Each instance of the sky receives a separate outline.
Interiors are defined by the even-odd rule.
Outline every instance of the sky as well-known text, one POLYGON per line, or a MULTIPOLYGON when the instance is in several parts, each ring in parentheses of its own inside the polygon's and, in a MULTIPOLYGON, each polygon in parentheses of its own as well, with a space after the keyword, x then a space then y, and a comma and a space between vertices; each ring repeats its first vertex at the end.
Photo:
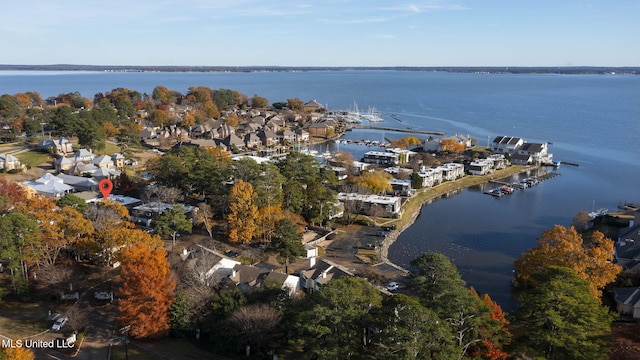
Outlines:
POLYGON ((226 0, 117 0, 107 1, 85 0, 22 0, 4 2, 0 14, 0 64, 32 65, 47 64, 217 66, 640 66, 640 1, 636 0, 390 0, 226 0))

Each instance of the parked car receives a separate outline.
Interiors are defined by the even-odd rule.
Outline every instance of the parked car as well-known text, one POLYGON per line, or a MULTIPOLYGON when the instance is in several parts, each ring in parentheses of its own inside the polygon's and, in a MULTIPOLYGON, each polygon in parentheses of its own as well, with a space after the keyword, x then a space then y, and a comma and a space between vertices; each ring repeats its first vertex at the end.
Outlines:
POLYGON ((388 234, 384 231, 378 231, 376 234, 376 236, 382 237, 386 237, 387 235, 388 234))
POLYGON ((59 331, 66 323, 68 321, 68 317, 64 316, 57 318, 53 325, 52 324, 51 330, 55 331, 59 331))
POLYGON ((391 292, 394 292, 398 290, 399 286, 400 285, 396 282, 388 282, 390 283, 386 284, 386 289, 391 292))

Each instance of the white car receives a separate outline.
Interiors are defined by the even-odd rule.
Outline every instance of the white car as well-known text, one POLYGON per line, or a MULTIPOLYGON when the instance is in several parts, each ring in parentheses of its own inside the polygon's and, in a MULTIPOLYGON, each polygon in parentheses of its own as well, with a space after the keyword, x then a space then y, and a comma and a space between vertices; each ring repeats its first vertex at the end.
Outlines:
POLYGON ((66 323, 68 321, 68 317, 64 316, 57 318, 54 324, 52 325, 51 330, 55 331, 59 331, 66 323))
POLYGON ((398 290, 399 286, 400 285, 396 282, 391 282, 387 284, 386 285, 386 289, 391 292, 394 292, 398 290))

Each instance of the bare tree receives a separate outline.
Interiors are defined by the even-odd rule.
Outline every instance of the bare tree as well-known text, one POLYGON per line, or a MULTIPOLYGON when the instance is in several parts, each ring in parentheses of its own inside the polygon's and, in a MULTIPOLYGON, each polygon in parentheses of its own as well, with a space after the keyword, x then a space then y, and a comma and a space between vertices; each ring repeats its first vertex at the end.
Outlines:
POLYGON ((247 346, 253 346, 261 350, 274 339, 278 336, 277 328, 280 323, 282 316, 279 310, 267 304, 262 304, 258 303, 241 307, 234 311, 230 316, 229 321, 234 326, 238 333, 238 335, 247 346))
POLYGON ((150 187, 144 190, 142 194, 142 199, 146 201, 156 201, 171 204, 181 201, 183 199, 183 195, 181 190, 173 187, 169 187, 161 185, 155 185, 157 186, 150 187))
POLYGON ((68 323, 72 328, 76 332, 85 328, 89 324, 89 320, 88 309, 85 307, 78 306, 77 303, 70 307, 66 311, 66 315, 68 318, 68 323))
POLYGON ((38 288, 49 292, 52 294, 57 294, 65 288, 71 278, 72 272, 71 268, 64 266, 47 265, 40 268, 34 275, 35 280, 38 288))
POLYGON ((213 212, 211 206, 208 204, 203 202, 198 205, 198 210, 195 214, 195 224, 202 224, 207 231, 212 240, 213 238, 212 230, 213 226, 213 220, 212 222, 213 212))

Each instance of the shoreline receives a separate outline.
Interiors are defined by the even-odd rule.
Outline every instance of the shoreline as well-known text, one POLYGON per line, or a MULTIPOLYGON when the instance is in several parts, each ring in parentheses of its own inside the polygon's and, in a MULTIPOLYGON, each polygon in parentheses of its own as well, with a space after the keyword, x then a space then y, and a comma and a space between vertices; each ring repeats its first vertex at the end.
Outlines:
POLYGON ((434 193, 425 197, 417 204, 413 206, 413 210, 409 213, 404 212, 400 219, 392 223, 400 222, 404 223, 401 228, 391 231, 388 235, 382 242, 380 252, 381 263, 386 264, 404 272, 409 274, 409 270, 390 261, 388 257, 388 252, 390 247, 404 231, 414 224, 421 212, 423 206, 437 198, 452 192, 456 192, 469 187, 488 183, 491 180, 501 179, 515 175, 525 173, 539 168, 542 166, 534 165, 517 168, 511 168, 498 171, 492 174, 482 176, 468 175, 462 178, 452 181, 445 182, 431 188, 421 189, 414 197, 410 198, 407 202, 418 198, 420 195, 430 191, 434 191, 434 193), (471 181, 462 181, 465 179, 471 179, 471 181))

